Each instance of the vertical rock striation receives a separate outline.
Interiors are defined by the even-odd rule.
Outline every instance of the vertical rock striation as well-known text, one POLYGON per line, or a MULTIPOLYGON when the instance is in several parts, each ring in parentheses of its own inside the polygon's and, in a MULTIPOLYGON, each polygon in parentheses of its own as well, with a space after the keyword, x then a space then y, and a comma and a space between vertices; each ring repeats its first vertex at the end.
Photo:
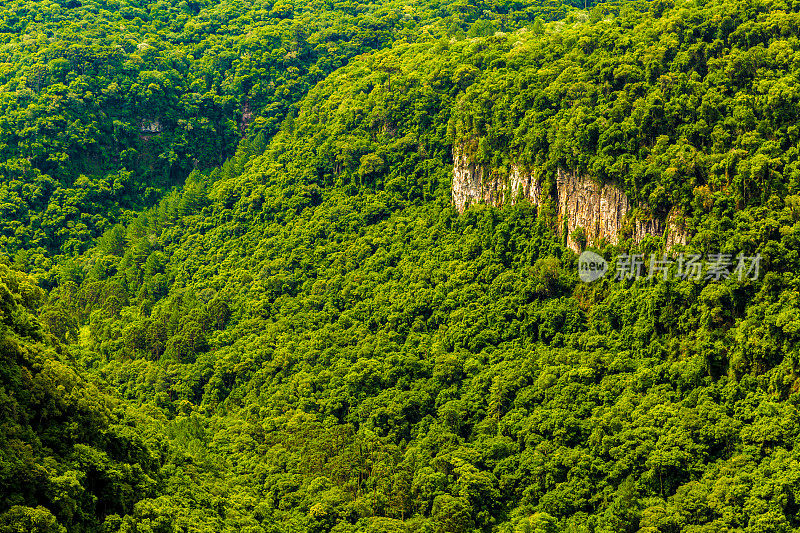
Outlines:
POLYGON ((499 207, 506 204, 513 204, 520 192, 537 205, 541 203, 542 192, 540 183, 533 175, 523 172, 516 164, 512 166, 507 180, 502 180, 498 177, 489 175, 482 166, 473 162, 461 147, 457 146, 454 150, 454 177, 451 190, 452 200, 459 212, 463 212, 467 206, 482 203, 499 207))
POLYGON ((617 244, 623 229, 628 229, 634 241, 639 242, 648 235, 664 236, 667 247, 687 244, 688 236, 682 224, 680 215, 672 210, 665 221, 654 219, 641 220, 632 218, 632 207, 624 191, 614 184, 600 185, 589 178, 558 168, 555 191, 551 193, 542 190, 540 181, 532 174, 523 171, 513 164, 507 179, 502 179, 471 160, 462 146, 458 145, 453 148, 454 164, 452 191, 452 200, 459 212, 463 212, 468 206, 481 203, 497 206, 513 204, 519 194, 540 206, 550 197, 557 207, 558 230, 566 229, 566 240, 569 247, 577 251, 580 247, 570 236, 577 227, 583 227, 588 243, 594 243, 604 239, 613 244, 617 244))
POLYGON ((567 245, 576 251, 580 246, 571 238, 571 234, 577 227, 583 227, 588 243, 605 239, 615 245, 618 241, 618 237, 630 209, 627 197, 622 190, 612 184, 600 185, 589 179, 558 169, 556 195, 559 226, 563 227, 566 219, 567 245))

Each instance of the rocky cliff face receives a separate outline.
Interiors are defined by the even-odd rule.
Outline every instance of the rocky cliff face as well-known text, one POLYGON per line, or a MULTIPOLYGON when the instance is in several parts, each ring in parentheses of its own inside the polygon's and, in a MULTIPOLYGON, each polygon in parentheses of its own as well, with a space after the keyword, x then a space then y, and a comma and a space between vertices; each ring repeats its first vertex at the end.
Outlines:
POLYGON ((593 181, 559 169, 556 184, 557 215, 560 223, 558 227, 563 227, 566 219, 567 235, 567 245, 577 251, 580 245, 572 239, 571 233, 580 226, 584 229, 588 244, 604 238, 615 245, 618 241, 618 237, 630 209, 627 197, 621 189, 609 184, 601 186, 593 181))
MULTIPOLYGON (((567 232, 567 246, 577 251, 580 246, 571 237, 576 228, 583 227, 588 243, 594 243, 604 239, 613 244, 617 243, 623 230, 628 230, 636 243, 648 235, 666 236, 667 247, 688 242, 688 236, 680 222, 680 215, 673 210, 664 222, 658 219, 639 220, 632 217, 632 206, 622 189, 612 184, 600 185, 588 178, 560 169, 557 176, 554 202, 557 208, 558 226, 559 231, 565 228, 567 232)), ((533 175, 513 165, 507 179, 500 179, 472 161, 461 146, 455 146, 454 151, 454 168, 452 188, 452 200, 459 212, 463 212, 468 206, 481 203, 499 206, 513 203, 520 193, 536 205, 542 205, 548 198, 549 193, 543 193, 539 180, 533 175)))
POLYGON ((454 152, 454 177, 452 185, 452 199, 459 212, 463 212, 466 207, 479 203, 490 204, 498 207, 505 204, 513 204, 520 191, 527 198, 538 205, 542 202, 542 194, 540 182, 531 174, 523 172, 515 165, 511 169, 507 180, 502 180, 496 176, 489 176, 483 167, 472 162, 461 147, 455 147, 454 152))

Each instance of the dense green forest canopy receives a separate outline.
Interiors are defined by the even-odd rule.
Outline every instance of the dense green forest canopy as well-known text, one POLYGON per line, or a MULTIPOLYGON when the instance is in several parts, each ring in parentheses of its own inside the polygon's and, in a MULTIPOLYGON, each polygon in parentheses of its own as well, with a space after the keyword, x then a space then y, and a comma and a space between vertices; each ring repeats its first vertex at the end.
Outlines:
POLYGON ((232 154, 243 135, 272 134, 310 88, 357 55, 385 47, 398 40, 418 41, 445 35, 485 35, 498 30, 513 30, 535 21, 561 19, 571 7, 556 1, 450 3, 438 1, 314 2, 177 2, 12 0, 0 10, 0 232, 0 245, 5 254, 16 255, 19 266, 47 269, 53 256, 80 254, 101 233, 125 217, 126 211, 151 206, 168 187, 181 184, 192 170, 214 168, 232 154))
MULTIPOLYGON (((120 212, 96 227, 96 243, 44 252, 33 241, 6 241, 15 263, 0 269, 0 394, 4 426, 0 441, 0 531, 206 532, 556 532, 799 531, 800 527, 800 395, 800 205, 797 152, 800 55, 800 4, 777 1, 608 3, 543 22, 524 18, 525 6, 486 6, 478 19, 469 5, 452 4, 396 26, 378 51, 375 41, 304 77, 303 87, 285 98, 242 85, 226 94, 227 69, 209 64, 206 90, 229 96, 232 109, 255 101, 249 135, 202 159, 179 187, 155 180, 139 152, 130 168, 109 159, 108 168, 133 173, 130 184, 159 188, 149 209, 111 199, 120 212), (685 252, 761 254, 762 274, 758 280, 651 279, 579 283, 574 252, 566 248, 551 205, 473 206, 460 216, 451 204, 452 149, 458 142, 472 146, 470 156, 502 177, 516 163, 539 174, 548 188, 559 166, 621 185, 643 219, 679 209, 691 238, 685 252)), ((180 4, 190 22, 205 13, 230 14, 228 29, 210 24, 204 39, 219 40, 218 55, 229 49, 225 35, 247 35, 231 7, 180 4)), ((343 17, 340 30, 353 30, 359 10, 328 4, 287 7, 277 25, 322 13, 343 17)), ((665 252, 663 239, 651 236, 637 244, 625 234, 617 247, 598 243, 601 254, 665 252)), ((169 44, 178 14, 161 19, 134 15, 169 44)), ((254 85, 274 78, 252 75, 254 85)))

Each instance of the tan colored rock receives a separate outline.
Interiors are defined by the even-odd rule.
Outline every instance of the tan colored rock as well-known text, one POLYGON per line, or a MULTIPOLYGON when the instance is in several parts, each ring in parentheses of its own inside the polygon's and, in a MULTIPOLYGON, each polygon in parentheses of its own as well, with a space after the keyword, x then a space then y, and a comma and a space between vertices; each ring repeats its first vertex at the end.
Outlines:
POLYGON ((665 242, 667 249, 677 245, 687 245, 689 238, 682 215, 676 210, 672 209, 669 213, 666 220, 666 238, 665 242))
POLYGON ((239 121, 239 128, 241 135, 244 135, 250 123, 252 122, 254 114, 249 100, 245 100, 242 104, 241 113, 241 117, 239 121))
POLYGON ((524 172, 516 165, 511 165, 511 170, 509 176, 510 193, 511 197, 509 203, 513 204, 516 200, 520 190, 524 197, 529 199, 534 204, 539 205, 543 202, 541 184, 532 174, 524 172))
MULTIPOLYGON (((570 236, 576 228, 583 227, 589 244, 604 239, 613 244, 618 244, 620 234, 631 215, 632 207, 624 191, 615 184, 599 184, 589 178, 558 168, 555 196, 559 234, 565 227, 567 246, 578 252, 580 247, 570 236)), ((548 199, 547 193, 543 193, 540 181, 533 174, 523 171, 518 165, 512 165, 507 179, 502 180, 482 166, 473 162, 462 145, 454 146, 454 165, 452 189, 452 201, 460 213, 469 206, 478 203, 500 206, 514 203, 520 193, 534 204, 540 206, 548 199)), ((632 219, 632 239, 638 243, 647 235, 666 235, 665 240, 667 247, 686 244, 689 238, 680 215, 672 210, 665 221, 654 219, 632 219)))
POLYGON ((451 192, 453 202, 459 212, 463 212, 467 206, 482 203, 499 207, 503 205, 514 203, 521 188, 524 196, 537 205, 541 203, 541 185, 531 174, 523 172, 517 165, 512 165, 507 180, 502 180, 498 177, 486 171, 485 167, 472 162, 461 146, 454 148, 454 176, 451 192))
POLYGON ((604 238, 613 244, 618 243, 618 237, 630 208, 627 197, 621 189, 611 184, 601 185, 585 177, 579 177, 572 173, 559 169, 557 177, 557 194, 559 227, 563 227, 563 222, 566 217, 567 245, 574 250, 578 250, 580 246, 571 239, 571 234, 577 227, 582 227, 586 234, 587 242, 592 243, 604 238))
POLYGON ((498 180, 486 179, 486 173, 483 167, 475 163, 467 156, 463 147, 459 146, 454 149, 454 177, 451 192, 453 201, 459 212, 463 212, 467 206, 482 203, 499 206, 503 203, 497 198, 500 193, 498 180))
POLYGON ((637 243, 642 241, 648 235, 663 235, 663 223, 657 219, 648 219, 646 220, 633 220, 634 227, 633 232, 633 240, 637 243))

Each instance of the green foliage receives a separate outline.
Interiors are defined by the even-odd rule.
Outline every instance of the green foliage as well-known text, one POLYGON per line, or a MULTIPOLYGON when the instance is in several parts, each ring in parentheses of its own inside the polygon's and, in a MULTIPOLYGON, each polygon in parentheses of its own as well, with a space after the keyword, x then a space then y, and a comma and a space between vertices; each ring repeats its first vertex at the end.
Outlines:
POLYGON ((795 194, 798 186, 798 105, 794 66, 798 37, 798 7, 788 3, 760 1, 692 4, 669 8, 669 4, 656 2, 641 13, 628 3, 621 9, 608 4, 597 5, 588 19, 569 16, 575 22, 549 26, 546 31, 489 38, 490 50, 479 55, 474 62, 484 71, 459 99, 452 127, 456 141, 468 143, 478 140, 475 162, 501 169, 513 163, 553 176, 559 167, 590 176, 603 183, 616 182, 652 216, 664 218, 672 206, 687 214, 690 229, 707 216, 712 196, 719 194, 735 209, 766 203, 771 196, 795 194))
POLYGON ((0 265, 0 408, 4 414, 0 440, 0 531, 58 533, 70 530, 99 529, 106 515, 130 513, 136 500, 154 495, 159 475, 160 454, 154 446, 157 441, 145 442, 141 433, 130 426, 144 419, 132 411, 128 412, 113 398, 79 375, 59 353, 64 346, 49 337, 41 327, 37 317, 44 295, 31 278, 0 265))
MULTIPOLYGON (((126 217, 126 210, 150 207, 165 191, 182 183, 192 171, 216 168, 232 155, 242 136, 275 135, 298 101, 319 81, 360 54, 383 48, 398 40, 425 41, 485 23, 493 31, 516 29, 540 16, 548 20, 564 17, 569 8, 560 2, 476 3, 460 6, 436 1, 404 2, 389 0, 349 5, 324 2, 189 3, 175 0, 141 4, 133 1, 67 2, 12 0, 0 14, 0 251, 11 255, 23 250, 20 267, 41 273, 49 269, 51 257, 83 253, 100 234, 126 217)), ((365 177, 382 167, 374 157, 364 166, 365 177)))
MULTIPOLYGON (((309 6, 278 3, 241 13, 232 5, 177 5, 186 16, 158 17, 159 9, 122 6, 120 11, 159 29, 136 54, 145 58, 196 44, 202 74, 133 67, 147 105, 170 107, 165 88, 199 83, 234 108, 245 100, 259 109, 246 138, 223 164, 207 159, 148 209, 110 217, 95 245, 47 265, 39 248, 21 247, 15 266, 38 265, 46 292, 30 276, 0 265, 0 409, 6 414, 0 434, 0 531, 468 531, 791 531, 799 528, 800 466, 795 453, 800 426, 799 286, 800 215, 792 81, 797 33, 795 6, 756 0, 673 5, 669 2, 605 4, 548 24, 537 17, 551 5, 452 4, 407 12, 392 4, 309 6), (451 205, 453 144, 464 140, 487 168, 506 169, 516 162, 538 170, 548 191, 560 166, 619 183, 639 209, 656 217, 678 207, 692 236, 685 252, 762 255, 762 277, 757 280, 640 279, 582 284, 551 209, 521 200, 502 209, 478 204, 459 215, 451 205), (299 61, 251 76, 243 62, 299 61), (228 36, 263 53, 231 57, 228 36), (532 28, 505 33, 527 20, 532 28)), ((116 196, 114 183, 139 183, 140 163, 111 180, 75 178, 87 201, 116 196)), ((625 236, 603 253, 664 252, 662 240, 650 238, 637 245, 625 236)), ((69 200, 71 189, 52 176, 41 180, 57 198, 69 200)), ((34 184, 44 170, 20 164, 34 184)), ((94 68, 54 61, 51 69, 94 68)), ((570 237, 585 247, 585 230, 570 237)))
POLYGON ((580 226, 577 226, 570 235, 571 240, 576 243, 581 250, 585 249, 587 242, 587 237, 586 232, 584 228, 580 226))

